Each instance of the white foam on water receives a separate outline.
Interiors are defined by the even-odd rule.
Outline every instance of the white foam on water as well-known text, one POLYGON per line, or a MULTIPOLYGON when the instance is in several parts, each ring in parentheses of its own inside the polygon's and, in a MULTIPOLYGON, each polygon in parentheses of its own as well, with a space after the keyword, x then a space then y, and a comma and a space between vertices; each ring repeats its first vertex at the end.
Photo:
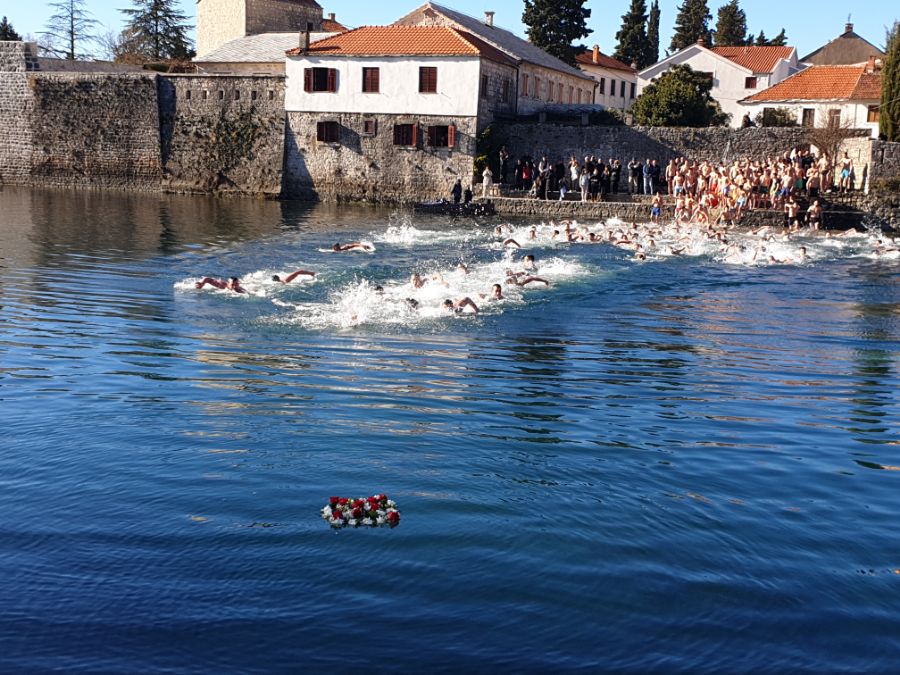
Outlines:
POLYGON ((375 242, 391 244, 395 246, 409 247, 421 245, 456 243, 467 243, 481 241, 488 235, 484 232, 472 229, 424 230, 417 228, 410 224, 390 225, 384 232, 371 234, 375 242))

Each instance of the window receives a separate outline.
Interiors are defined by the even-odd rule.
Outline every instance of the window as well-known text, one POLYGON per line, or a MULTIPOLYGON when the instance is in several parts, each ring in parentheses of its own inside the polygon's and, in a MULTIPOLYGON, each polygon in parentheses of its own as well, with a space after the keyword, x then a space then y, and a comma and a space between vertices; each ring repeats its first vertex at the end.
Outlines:
POLYGON ((239 90, 235 90, 234 93, 234 100, 240 100, 240 92, 239 90))
POLYGON ((419 72, 419 93, 437 93, 437 67, 420 67, 419 72))
POLYGON ((539 99, 541 98, 541 82, 540 78, 536 77, 534 79, 534 98, 539 99))
POLYGON ((570 86, 568 92, 568 103, 573 105, 574 101, 574 87, 570 86))
POLYGON ((624 81, 621 81, 620 86, 620 95, 623 99, 624 98, 626 97, 626 84, 628 84, 624 81))
POLYGON ((553 102, 554 100, 554 88, 555 86, 553 82, 548 82, 548 102, 553 102))
POLYGON ((708 79, 710 83, 714 83, 714 74, 711 72, 698 71, 698 73, 708 79))
POLYGON ((334 121, 317 122, 317 141, 324 143, 338 143, 340 139, 340 126, 338 122, 334 121))
POLYGON ((412 147, 417 146, 418 137, 417 130, 417 125, 413 124, 396 124, 394 127, 394 146, 408 146, 412 147))
POLYGON ((455 132, 456 130, 454 125, 436 125, 428 127, 428 145, 432 147, 442 147, 451 148, 455 146, 455 132))
POLYGON ((268 100, 272 101, 273 99, 274 101, 274 91, 272 90, 268 90, 267 95, 268 100))
POLYGON ((373 119, 367 119, 363 121, 363 135, 368 136, 375 136, 377 133, 377 120, 373 119))
POLYGON ((867 113, 867 123, 876 123, 880 122, 880 105, 869 105, 867 113))
POLYGON ((191 90, 186 90, 185 95, 186 100, 191 100, 192 96, 192 94, 191 90))
POLYGON ((208 90, 203 90, 202 93, 202 98, 203 100, 207 100, 208 98, 208 94, 209 94, 208 90))
POLYGON ((218 99, 221 100, 219 101, 224 100, 224 90, 218 90, 218 99))
POLYGON ((605 95, 606 91, 606 78, 601 78, 599 82, 599 92, 601 95, 605 95))
POLYGON ((308 93, 325 92, 337 92, 337 70, 328 68, 306 68, 304 74, 304 91, 308 93))
POLYGON ((509 103, 510 93, 510 86, 511 84, 509 79, 504 79, 502 84, 501 91, 501 103, 509 103))
POLYGON ((840 109, 832 109, 828 111, 828 126, 833 128, 835 127, 839 127, 841 123, 841 113, 840 109))
POLYGON ((630 96, 631 100, 636 98, 636 83, 631 83, 631 87, 630 96))
POLYGON ((251 100, 255 101, 256 100, 258 99, 258 93, 256 90, 252 90, 251 93, 251 100))
POLYGON ((754 77, 745 77, 745 89, 757 89, 757 79, 754 75, 754 77))
POLYGON ((364 67, 362 70, 362 93, 379 93, 380 89, 380 69, 376 67, 364 67))
POLYGON ((488 98, 488 88, 489 80, 487 75, 482 75, 481 78, 480 90, 480 94, 481 98, 488 98))
POLYGON ((529 75, 525 74, 524 76, 523 74, 522 94, 525 98, 529 96, 529 75))
POLYGON ((580 104, 582 103, 582 91, 583 90, 579 89, 577 91, 577 103, 580 104))
POLYGON ((805 108, 802 112, 802 126, 807 127, 815 127, 815 109, 805 108))

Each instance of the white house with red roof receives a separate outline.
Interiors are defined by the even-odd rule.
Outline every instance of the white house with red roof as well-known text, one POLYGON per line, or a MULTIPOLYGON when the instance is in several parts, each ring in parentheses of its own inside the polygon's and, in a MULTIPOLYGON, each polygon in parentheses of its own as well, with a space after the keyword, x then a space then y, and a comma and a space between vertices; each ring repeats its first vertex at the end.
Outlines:
POLYGON ((878 138, 882 81, 880 63, 873 56, 866 63, 853 65, 834 65, 812 66, 790 77, 771 87, 746 98, 740 104, 754 117, 761 112, 777 108, 785 108, 792 111, 798 124, 809 127, 821 127, 831 125, 857 129, 870 129, 873 138, 878 138))
POLYGON ((800 67, 796 49, 792 47, 760 46, 720 47, 707 48, 701 41, 688 47, 637 73, 639 94, 654 80, 675 65, 688 65, 694 70, 708 75, 713 83, 711 95, 720 105, 725 113, 731 114, 731 125, 739 128, 745 111, 740 102, 754 93, 775 85, 798 71, 800 67))
POLYGON ((593 78, 597 83, 594 93, 594 103, 608 108, 626 111, 633 103, 637 95, 637 70, 631 66, 601 52, 598 45, 594 45, 592 50, 585 50, 576 57, 576 62, 579 68, 593 78))

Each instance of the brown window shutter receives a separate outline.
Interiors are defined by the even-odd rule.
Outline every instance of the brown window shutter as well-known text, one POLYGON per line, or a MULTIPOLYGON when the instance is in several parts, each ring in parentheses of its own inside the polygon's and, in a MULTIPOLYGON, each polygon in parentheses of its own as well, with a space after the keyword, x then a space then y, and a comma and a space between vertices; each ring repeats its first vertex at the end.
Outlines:
POLYGON ((313 90, 313 69, 307 67, 304 71, 304 91, 310 94, 313 90))
POLYGON ((411 145, 415 147, 418 145, 418 134, 419 124, 412 124, 412 141, 411 145))
POLYGON ((454 148, 456 144, 456 128, 454 124, 450 124, 448 127, 448 148, 454 148))
POLYGON ((328 71, 327 90, 330 92, 337 92, 337 69, 329 69, 328 71))

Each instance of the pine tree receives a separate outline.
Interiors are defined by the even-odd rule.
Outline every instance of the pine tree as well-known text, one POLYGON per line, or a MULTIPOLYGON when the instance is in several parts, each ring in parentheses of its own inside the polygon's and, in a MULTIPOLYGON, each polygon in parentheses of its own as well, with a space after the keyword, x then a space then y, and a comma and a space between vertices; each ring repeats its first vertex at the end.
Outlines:
POLYGON ((179 11, 174 0, 133 0, 133 8, 120 10, 129 17, 124 33, 125 37, 123 48, 128 54, 154 60, 167 59, 189 59, 193 53, 190 40, 187 34, 191 27, 186 22, 188 17, 179 11))
POLYGON ((648 22, 647 35, 647 53, 644 59, 646 66, 653 65, 659 61, 660 51, 660 37, 659 33, 661 12, 660 12, 658 0, 653 0, 650 10, 648 22))
POLYGON ((3 16, 0 22, 0 40, 7 41, 21 41, 21 37, 14 29, 12 25, 7 21, 7 17, 3 16))
POLYGON ((741 46, 745 44, 747 29, 746 13, 739 6, 738 0, 731 0, 718 10, 718 16, 715 35, 715 42, 717 46, 741 46))
POLYGON ((54 11, 46 25, 47 30, 41 33, 47 40, 48 46, 43 49, 54 56, 60 56, 68 60, 73 60, 86 58, 90 55, 83 50, 83 45, 95 40, 94 30, 98 22, 92 18, 89 11, 85 8, 86 0, 60 0, 49 5, 54 11))
POLYGON ((530 42, 570 65, 575 65, 575 56, 585 47, 573 44, 593 32, 585 23, 591 15, 591 10, 584 7, 586 0, 526 0, 522 20, 527 28, 527 34, 530 42))
POLYGON ((786 33, 784 28, 782 28, 780 33, 774 38, 768 41, 768 46, 787 46, 787 40, 786 33))
POLYGON ((647 17, 645 0, 632 0, 630 9, 622 18, 622 26, 616 35, 617 46, 613 56, 617 59, 629 65, 636 63, 639 71, 648 65, 645 61, 648 50, 646 26, 647 17))
POLYGON ((707 0, 684 0, 676 19, 675 32, 671 41, 670 51, 675 52, 685 48, 703 39, 707 46, 711 46, 711 35, 708 23, 712 17, 707 6, 707 0))
POLYGON ((886 46, 886 55, 883 61, 882 76, 882 93, 880 111, 880 132, 884 139, 890 142, 900 142, 900 23, 895 22, 886 46))

